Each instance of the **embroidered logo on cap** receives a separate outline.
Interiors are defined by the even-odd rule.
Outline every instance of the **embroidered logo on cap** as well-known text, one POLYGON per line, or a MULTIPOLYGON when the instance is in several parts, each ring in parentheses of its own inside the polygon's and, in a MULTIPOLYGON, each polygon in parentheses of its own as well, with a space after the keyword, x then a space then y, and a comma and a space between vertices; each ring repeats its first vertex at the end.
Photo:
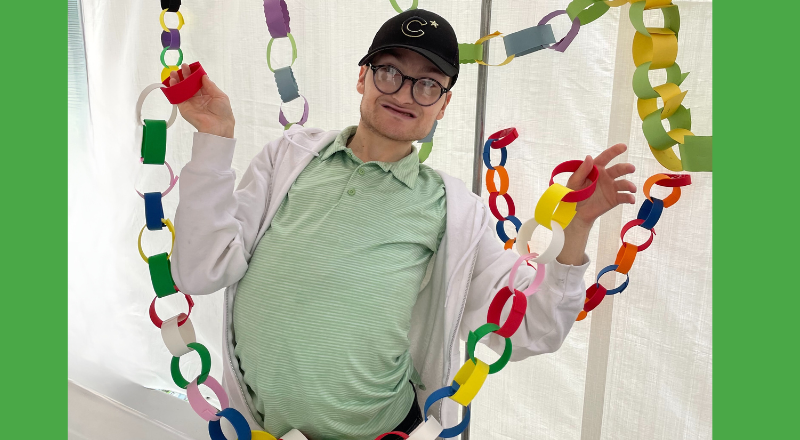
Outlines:
POLYGON ((404 35, 411 37, 421 37, 425 32, 420 29, 414 30, 410 28, 411 24, 415 22, 419 23, 420 26, 424 26, 428 24, 425 20, 417 16, 413 16, 404 21, 402 25, 401 29, 404 35))

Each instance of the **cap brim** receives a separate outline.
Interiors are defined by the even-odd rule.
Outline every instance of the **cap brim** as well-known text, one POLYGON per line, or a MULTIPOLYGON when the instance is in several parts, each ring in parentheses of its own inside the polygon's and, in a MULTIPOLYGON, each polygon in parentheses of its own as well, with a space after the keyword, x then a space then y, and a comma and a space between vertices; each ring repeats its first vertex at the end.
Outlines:
POLYGON ((411 50, 423 56, 428 59, 448 77, 453 77, 459 73, 458 69, 452 66, 439 56, 425 49, 404 45, 389 45, 377 49, 363 57, 359 62, 358 65, 364 65, 367 61, 370 58, 381 51, 394 48, 401 48, 411 50))

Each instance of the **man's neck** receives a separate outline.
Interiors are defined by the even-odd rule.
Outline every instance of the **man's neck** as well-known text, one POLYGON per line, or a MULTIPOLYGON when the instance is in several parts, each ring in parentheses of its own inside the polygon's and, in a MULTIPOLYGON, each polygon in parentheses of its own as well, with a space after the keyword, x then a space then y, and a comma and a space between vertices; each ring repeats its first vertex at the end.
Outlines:
POLYGON ((412 142, 408 141, 394 141, 382 136, 365 126, 364 122, 360 121, 355 134, 347 141, 347 145, 359 159, 366 163, 371 161, 390 162, 395 162, 402 159, 412 152, 412 142))

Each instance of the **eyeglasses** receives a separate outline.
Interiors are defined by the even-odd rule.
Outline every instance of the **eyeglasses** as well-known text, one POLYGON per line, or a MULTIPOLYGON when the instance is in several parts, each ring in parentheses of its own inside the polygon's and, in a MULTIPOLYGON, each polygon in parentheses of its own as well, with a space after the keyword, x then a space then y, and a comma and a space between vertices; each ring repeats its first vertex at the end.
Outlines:
POLYGON ((422 106, 429 106, 435 104, 449 89, 444 87, 437 81, 431 78, 416 78, 405 75, 397 68, 391 65, 373 65, 367 62, 367 64, 373 72, 373 79, 376 87, 382 94, 393 94, 401 89, 406 79, 412 81, 412 96, 415 102, 422 106))

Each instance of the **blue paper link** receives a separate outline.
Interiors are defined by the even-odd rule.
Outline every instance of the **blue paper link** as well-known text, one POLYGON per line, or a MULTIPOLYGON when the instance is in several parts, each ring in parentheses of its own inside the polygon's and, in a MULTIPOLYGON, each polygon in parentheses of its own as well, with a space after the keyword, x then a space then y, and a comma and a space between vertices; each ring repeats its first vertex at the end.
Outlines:
POLYGON ((550 23, 545 25, 535 26, 512 33, 503 37, 507 56, 515 55, 515 57, 520 57, 534 52, 543 49, 556 42, 550 23))
MULTIPOLYGON (((493 170, 495 169, 490 162, 491 145, 496 139, 488 139, 484 146, 483 153, 482 155, 484 163, 487 168, 493 170)), ((508 155, 506 147, 498 149, 501 151, 501 162, 498 166, 505 166, 507 159, 508 155)))
POLYGON ((660 218, 661 214, 662 214, 664 205, 662 200, 654 197, 652 197, 652 202, 646 198, 638 211, 637 219, 645 221, 639 226, 645 229, 650 230, 654 227, 660 218))
MULTIPOLYGON (((619 287, 609 290, 607 290, 606 295, 612 295, 624 291, 628 285, 629 281, 629 275, 625 273, 626 279, 619 287)), ((614 264, 607 266, 600 271, 597 275, 596 282, 599 283, 600 278, 606 273, 611 271, 615 271, 619 266, 614 264)))
POLYGON ((290 65, 279 69, 275 69, 274 74, 279 93, 283 102, 289 102, 299 97, 299 89, 290 65))
POLYGON ((147 229, 152 231, 163 229, 164 225, 162 221, 164 214, 162 202, 162 194, 159 192, 144 193, 145 211, 147 229))
MULTIPOLYGON (((246 420, 242 414, 234 408, 228 407, 217 413, 216 415, 227 419, 233 426, 237 435, 238 440, 252 440, 252 434, 249 426, 246 420)), ((209 421, 209 435, 212 440, 227 440, 221 429, 220 419, 216 421, 209 421)))
MULTIPOLYGON (((424 406, 423 418, 427 422, 427 413, 434 402, 454 395, 457 390, 457 387, 447 386, 434 391, 427 399, 424 406)), ((453 427, 445 429, 440 433, 438 437, 445 438, 449 438, 454 437, 462 433, 466 428, 469 422, 471 413, 471 404, 467 406, 467 408, 464 417, 460 423, 453 427)))
POLYGON ((517 232, 518 232, 522 224, 520 220, 516 216, 510 215, 503 220, 498 221, 496 225, 496 231, 499 237, 504 243, 511 239, 508 237, 504 229, 504 223, 506 220, 511 221, 514 225, 517 232))

